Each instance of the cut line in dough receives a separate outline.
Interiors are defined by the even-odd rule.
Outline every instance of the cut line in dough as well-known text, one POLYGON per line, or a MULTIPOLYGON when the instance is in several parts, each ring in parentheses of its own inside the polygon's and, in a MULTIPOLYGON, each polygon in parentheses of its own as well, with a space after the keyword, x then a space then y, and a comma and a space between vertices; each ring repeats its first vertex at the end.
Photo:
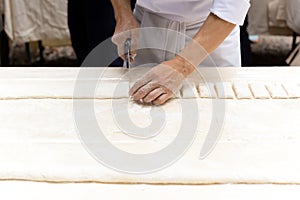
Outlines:
POLYGON ((216 83, 216 90, 219 98, 222 99, 235 99, 235 95, 233 90, 232 85, 230 82, 220 82, 216 83))
POLYGON ((193 84, 183 84, 183 87, 181 89, 181 97, 186 99, 199 98, 198 92, 196 86, 193 84))
POLYGON ((288 94, 288 97, 291 98, 300 98, 300 86, 296 83, 284 83, 283 86, 285 90, 288 94))
POLYGON ((288 98, 288 94, 287 93, 282 86, 282 84, 278 83, 271 83, 266 85, 267 88, 270 93, 271 97, 274 99, 286 99, 288 98))
POLYGON ((234 82, 233 87, 236 94, 237 99, 252 99, 253 97, 251 91, 249 87, 249 84, 246 82, 234 82))
POLYGON ((270 97, 270 95, 266 87, 263 83, 257 82, 255 83, 251 83, 250 86, 252 92, 254 97, 256 98, 254 99, 269 99, 270 97))
POLYGON ((206 83, 200 83, 199 86, 199 92, 200 98, 211 98, 216 99, 217 97, 217 96, 214 85, 213 83, 209 83, 205 84, 206 83))

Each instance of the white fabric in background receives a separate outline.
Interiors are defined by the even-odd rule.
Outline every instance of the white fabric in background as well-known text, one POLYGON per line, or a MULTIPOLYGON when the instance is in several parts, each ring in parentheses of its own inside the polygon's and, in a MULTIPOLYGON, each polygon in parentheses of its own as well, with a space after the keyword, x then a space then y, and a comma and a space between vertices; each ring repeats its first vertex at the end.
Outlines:
POLYGON ((249 22, 248 31, 250 35, 268 34, 268 13, 267 8, 268 10, 268 4, 269 0, 251 0, 251 7, 249 10, 248 18, 249 22))
POLYGON ((287 23, 288 25, 291 29, 299 34, 300 34, 300 0, 286 0, 287 18, 287 23))
POLYGON ((69 39, 69 33, 67 21, 67 0, 4 0, 5 10, 5 30, 8 35, 10 39, 16 42, 27 42, 41 40, 64 39, 69 39))
POLYGON ((3 0, 0 0, 0 12, 4 13, 3 12, 4 5, 3 0))
POLYGON ((273 28, 277 28, 276 34, 281 34, 285 35, 289 32, 289 28, 296 32, 300 33, 300 0, 251 0, 251 7, 249 11, 249 25, 248 30, 249 34, 253 35, 266 34, 274 34, 271 29, 273 28))
POLYGON ((210 12, 212 12, 221 18, 225 20, 235 24, 242 25, 244 21, 247 12, 250 6, 249 0, 186 0, 138 0, 137 4, 154 12, 158 13, 167 18, 175 21, 186 22, 191 22, 206 19, 210 12))
POLYGON ((268 5, 268 13, 269 23, 269 27, 274 27, 283 28, 287 27, 286 18, 286 2, 281 0, 272 0, 274 1, 270 1, 268 5))

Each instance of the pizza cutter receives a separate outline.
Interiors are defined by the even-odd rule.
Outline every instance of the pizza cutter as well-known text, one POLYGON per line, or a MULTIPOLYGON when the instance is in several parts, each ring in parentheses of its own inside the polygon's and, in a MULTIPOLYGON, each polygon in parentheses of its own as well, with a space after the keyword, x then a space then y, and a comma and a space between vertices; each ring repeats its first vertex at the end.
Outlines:
POLYGON ((131 61, 130 63, 131 59, 131 40, 129 37, 125 42, 124 46, 125 54, 125 67, 126 67, 128 71, 127 74, 129 89, 130 91, 131 84, 130 75, 131 61))
POLYGON ((124 46, 125 50, 125 64, 126 68, 130 70, 131 66, 130 60, 131 58, 131 40, 129 37, 125 42, 124 46))

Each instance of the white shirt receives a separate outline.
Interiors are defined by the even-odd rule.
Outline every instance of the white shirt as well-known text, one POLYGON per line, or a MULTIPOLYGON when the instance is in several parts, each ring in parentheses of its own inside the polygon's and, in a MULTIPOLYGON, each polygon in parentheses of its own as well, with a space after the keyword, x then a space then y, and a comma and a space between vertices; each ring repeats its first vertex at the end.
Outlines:
POLYGON ((250 6, 249 0, 137 0, 137 4, 153 12, 158 13, 163 16, 172 20, 183 22, 191 22, 196 21, 205 20, 211 12, 213 13, 222 19, 237 25, 242 25, 244 21, 246 15, 250 6))

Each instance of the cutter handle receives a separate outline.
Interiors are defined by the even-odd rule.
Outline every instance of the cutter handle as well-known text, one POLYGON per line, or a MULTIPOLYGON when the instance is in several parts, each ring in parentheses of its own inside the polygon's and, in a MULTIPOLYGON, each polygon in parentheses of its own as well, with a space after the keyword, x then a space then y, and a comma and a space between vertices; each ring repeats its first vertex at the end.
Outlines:
POLYGON ((131 40, 129 37, 125 42, 124 46, 125 50, 125 54, 126 62, 125 60, 126 64, 126 68, 130 68, 130 60, 131 54, 130 56, 131 52, 131 40))

